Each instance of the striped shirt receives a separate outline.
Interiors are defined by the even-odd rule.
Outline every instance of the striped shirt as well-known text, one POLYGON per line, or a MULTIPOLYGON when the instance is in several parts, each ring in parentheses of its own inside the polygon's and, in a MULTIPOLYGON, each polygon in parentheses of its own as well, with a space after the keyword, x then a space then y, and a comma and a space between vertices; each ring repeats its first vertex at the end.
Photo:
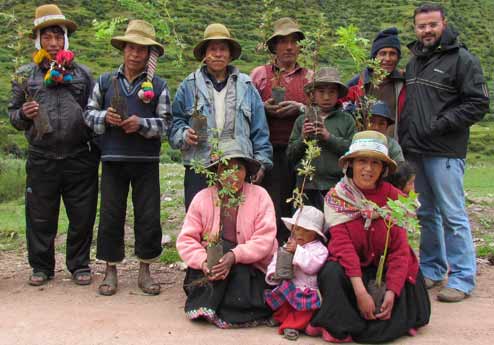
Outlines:
MULTIPOLYGON (((155 114, 159 117, 143 118, 139 117, 140 126, 138 133, 146 138, 153 138, 158 137, 162 138, 166 137, 168 131, 171 123, 171 108, 170 93, 166 85, 159 96, 155 111, 155 114)), ((105 133, 106 125, 105 120, 107 109, 102 109, 104 102, 104 94, 101 89, 101 76, 95 85, 88 102, 87 109, 84 114, 84 119, 86 123, 97 135, 101 135, 105 133)), ((126 88, 129 92, 138 85, 145 81, 147 75, 145 71, 141 72, 131 83, 126 79, 124 73, 123 65, 121 65, 117 72, 118 78, 121 78, 126 88)))

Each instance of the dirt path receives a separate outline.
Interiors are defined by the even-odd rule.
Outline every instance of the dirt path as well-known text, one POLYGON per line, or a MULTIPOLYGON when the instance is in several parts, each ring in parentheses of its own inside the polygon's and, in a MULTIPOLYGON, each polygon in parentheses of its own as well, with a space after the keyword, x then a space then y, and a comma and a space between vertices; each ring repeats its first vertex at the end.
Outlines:
MULTIPOLYGON (((276 330, 266 327, 238 330, 220 330, 208 324, 188 321, 183 314, 184 295, 180 287, 184 273, 165 265, 156 268, 154 272, 162 284, 162 294, 156 297, 144 296, 136 286, 137 266, 136 261, 128 261, 120 271, 120 282, 118 294, 112 297, 102 297, 97 294, 97 285, 102 279, 103 265, 96 263, 92 266, 95 273, 95 283, 87 287, 75 286, 64 271, 57 272, 55 279, 45 286, 39 288, 28 286, 25 282, 30 271, 24 259, 2 253, 0 259, 0 345, 22 344, 39 345, 69 344, 74 345, 118 344, 125 345, 150 344, 211 345, 234 344, 244 345, 273 344, 289 344, 310 345, 324 344, 323 340, 302 336, 297 343, 284 340, 276 334, 276 330)), ((430 325, 421 330, 416 337, 402 337, 393 344, 437 345, 478 344, 492 345, 494 336, 494 267, 481 263, 478 278, 478 287, 472 297, 459 304, 447 304, 436 302, 434 298, 437 291, 432 291, 433 301, 433 313, 430 325)), ((57 256, 60 268, 62 256, 57 256)))

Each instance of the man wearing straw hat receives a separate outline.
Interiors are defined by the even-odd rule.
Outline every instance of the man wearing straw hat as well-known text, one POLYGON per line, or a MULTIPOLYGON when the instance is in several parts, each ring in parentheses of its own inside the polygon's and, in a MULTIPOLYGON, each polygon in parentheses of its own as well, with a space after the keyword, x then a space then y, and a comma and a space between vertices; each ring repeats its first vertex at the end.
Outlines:
POLYGON ((262 184, 268 191, 274 203, 276 211, 278 231, 278 240, 283 243, 288 238, 289 232, 281 221, 281 217, 288 217, 292 214, 291 206, 285 202, 291 195, 295 182, 295 174, 287 159, 286 151, 293 126, 300 113, 300 103, 307 104, 307 97, 304 91, 304 87, 312 77, 312 72, 298 65, 297 60, 300 50, 299 41, 305 38, 304 34, 297 23, 291 18, 281 18, 274 23, 274 32, 266 43, 268 49, 274 56, 274 63, 257 67, 251 72, 251 77, 263 100, 268 120, 271 144, 273 145, 273 169, 267 172, 262 184), (276 105, 272 90, 277 87, 285 88, 284 100, 276 105))
POLYGON ((29 144, 26 168, 27 174, 25 199, 26 205, 26 233, 29 264, 33 268, 28 284, 38 286, 44 284, 54 276, 55 264, 55 248, 54 243, 57 231, 61 197, 63 200, 69 220, 66 249, 66 263, 75 284, 86 285, 91 283, 91 272, 89 266, 90 250, 97 203, 99 151, 91 144, 91 133, 84 123, 82 114, 94 83, 91 73, 85 66, 74 62, 74 55, 69 49, 69 36, 78 28, 75 23, 67 19, 56 5, 50 4, 37 7, 32 33, 37 51, 34 56, 34 62, 23 66, 17 71, 12 90, 12 98, 8 106, 10 121, 16 129, 24 131, 29 144))
POLYGON ((184 189, 185 195, 184 199, 186 210, 196 193, 207 186, 206 179, 192 170, 191 165, 194 160, 209 164, 211 147, 208 143, 213 135, 218 135, 220 141, 235 139, 246 155, 252 157, 261 163, 261 167, 251 178, 253 182, 259 182, 262 178, 264 170, 270 169, 272 165, 272 149, 269 139, 269 133, 262 101, 257 91, 248 76, 242 73, 234 66, 229 64, 241 55, 241 48, 238 42, 232 38, 229 31, 224 25, 215 23, 208 26, 204 33, 204 38, 194 47, 194 55, 201 65, 197 70, 186 77, 177 90, 173 104, 173 123, 170 132, 170 143, 172 147, 181 149, 183 162, 185 166, 184 189), (205 123, 205 137, 202 141, 197 128, 193 127, 199 112, 205 123))
POLYGON ((138 285, 146 294, 157 295, 160 291, 160 285, 150 277, 149 264, 158 259, 162 251, 161 242, 159 174, 159 163, 161 139, 166 135, 170 110, 169 91, 165 80, 154 75, 158 57, 164 54, 164 47, 155 40, 155 31, 152 25, 142 20, 131 20, 124 35, 112 38, 111 44, 123 52, 123 64, 115 71, 101 75, 96 83, 85 114, 86 124, 99 134, 102 156, 101 201, 97 248, 97 258, 107 262, 105 278, 99 288, 99 293, 103 295, 113 295, 117 289, 117 273, 116 264, 122 261, 125 255, 124 232, 128 187, 132 185, 132 197, 134 209, 135 254, 140 262, 138 285))

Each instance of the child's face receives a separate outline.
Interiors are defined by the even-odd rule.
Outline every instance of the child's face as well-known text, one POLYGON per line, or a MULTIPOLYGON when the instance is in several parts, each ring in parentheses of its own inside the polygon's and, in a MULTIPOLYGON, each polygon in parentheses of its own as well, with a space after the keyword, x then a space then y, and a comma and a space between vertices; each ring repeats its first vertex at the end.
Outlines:
POLYGON ((298 226, 294 226, 293 231, 293 237, 298 245, 303 245, 307 243, 309 243, 313 241, 317 238, 317 235, 315 231, 309 230, 306 229, 297 225, 298 226))
POLYGON ((403 189, 403 191, 407 196, 411 191, 415 192, 414 184, 415 182, 415 175, 414 175, 408 180, 403 189))
POLYGON ((369 125, 369 129, 372 130, 379 132, 385 135, 387 134, 388 123, 387 119, 381 116, 377 115, 372 115, 370 119, 369 125))
POLYGON ((336 105, 338 98, 338 86, 329 84, 331 85, 327 85, 317 86, 314 91, 314 101, 320 108, 324 112, 328 112, 336 105))

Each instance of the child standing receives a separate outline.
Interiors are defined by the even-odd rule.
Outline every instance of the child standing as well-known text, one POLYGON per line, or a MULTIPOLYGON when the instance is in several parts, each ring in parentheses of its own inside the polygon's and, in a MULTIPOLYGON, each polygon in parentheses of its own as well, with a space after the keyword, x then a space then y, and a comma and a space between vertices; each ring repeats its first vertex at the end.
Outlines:
MULTIPOLYGON (((338 99, 345 96, 348 88, 341 82, 337 68, 323 67, 315 75, 314 80, 306 85, 304 89, 310 100, 313 109, 317 110, 318 114, 317 119, 310 119, 306 108, 303 114, 298 117, 294 125, 287 150, 288 159, 294 165, 299 165, 304 156, 306 148, 304 139, 313 138, 317 140, 321 150, 321 155, 313 163, 315 167, 315 174, 312 180, 306 182, 304 191, 307 196, 306 204, 314 206, 323 212, 324 202, 324 197, 329 189, 335 186, 344 174, 338 164, 338 160, 348 149, 355 131, 355 121, 350 114, 343 112, 338 99)), ((302 182, 302 178, 297 177, 298 187, 302 182)))
POLYGON ((276 253, 267 269, 266 282, 271 285, 279 285, 272 290, 265 290, 266 303, 274 310, 273 319, 279 324, 279 334, 290 340, 297 340, 300 330, 304 330, 309 323, 313 314, 320 306, 320 301, 317 284, 317 274, 327 259, 328 251, 323 242, 327 240, 323 233, 324 227, 324 214, 316 208, 311 206, 306 206, 296 211, 292 218, 282 218, 283 222, 292 233, 285 247, 286 250, 294 254, 293 259, 294 279, 279 281, 276 276, 275 271, 277 257, 276 253))
POLYGON ((416 171, 414 167, 411 163, 405 161, 399 163, 396 172, 389 176, 384 179, 395 187, 400 190, 407 195, 411 192, 415 190, 414 186, 416 171))

